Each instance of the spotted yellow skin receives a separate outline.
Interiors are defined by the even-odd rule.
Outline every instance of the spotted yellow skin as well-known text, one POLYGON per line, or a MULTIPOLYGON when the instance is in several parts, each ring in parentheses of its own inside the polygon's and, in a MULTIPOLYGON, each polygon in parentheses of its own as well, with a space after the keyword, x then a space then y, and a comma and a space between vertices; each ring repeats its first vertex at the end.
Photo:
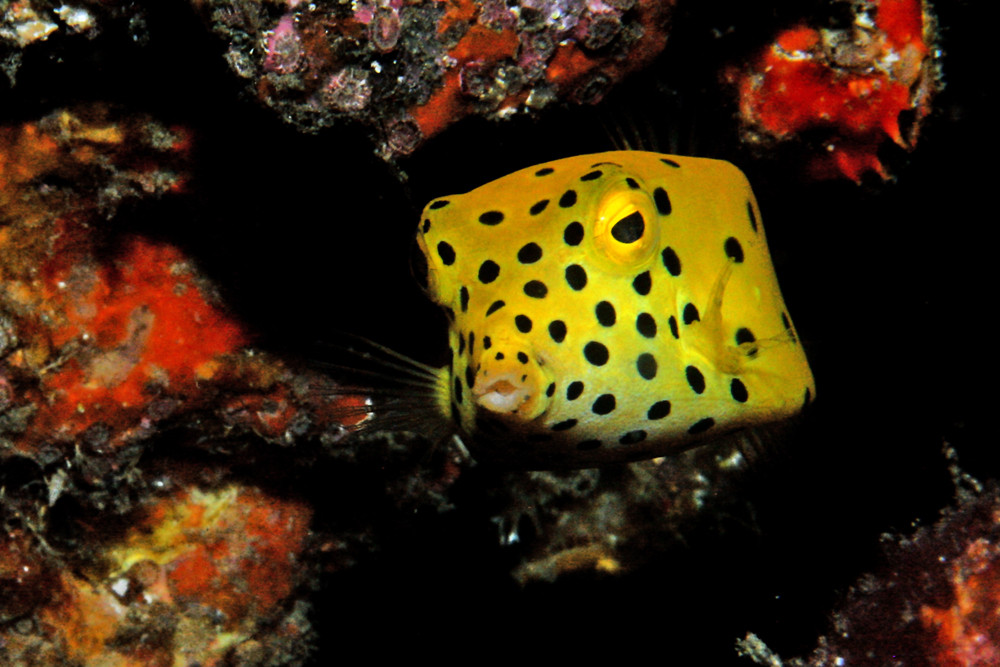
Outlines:
POLYGON ((427 263, 426 286, 429 296, 449 313, 452 362, 440 372, 438 405, 442 415, 452 421, 475 457, 530 467, 582 467, 661 456, 736 429, 782 420, 800 411, 815 395, 814 380, 781 295, 768 250, 756 200, 744 175, 728 162, 634 151, 618 151, 567 158, 523 169, 464 194, 434 199, 424 210, 417 241, 427 263))

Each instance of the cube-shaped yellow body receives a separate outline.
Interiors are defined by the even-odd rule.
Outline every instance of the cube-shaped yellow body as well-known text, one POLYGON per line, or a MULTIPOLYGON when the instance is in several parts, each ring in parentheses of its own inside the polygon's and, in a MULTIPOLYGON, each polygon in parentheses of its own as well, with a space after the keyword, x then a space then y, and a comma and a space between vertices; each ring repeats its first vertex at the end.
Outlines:
POLYGON ((464 194, 435 199, 424 210, 417 242, 427 261, 427 292, 450 314, 452 359, 438 404, 476 457, 531 467, 580 467, 660 456, 728 431, 783 419, 796 413, 815 396, 814 380, 779 289, 754 196, 744 175, 728 162, 634 151, 620 151, 567 158, 521 170, 464 194))

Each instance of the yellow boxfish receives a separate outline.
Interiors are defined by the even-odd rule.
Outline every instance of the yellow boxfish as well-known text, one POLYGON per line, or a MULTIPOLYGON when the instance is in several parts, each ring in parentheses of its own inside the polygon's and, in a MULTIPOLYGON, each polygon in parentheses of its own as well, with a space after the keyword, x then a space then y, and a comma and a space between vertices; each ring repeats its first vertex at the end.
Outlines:
POLYGON ((446 311, 450 322, 450 364, 430 372, 435 410, 464 441, 475 458, 526 467, 584 467, 649 458, 679 451, 711 437, 795 415, 815 396, 814 380, 779 290, 754 195, 744 175, 728 162, 637 151, 617 151, 562 159, 518 171, 464 194, 433 199, 423 210, 418 236, 426 292, 446 311))

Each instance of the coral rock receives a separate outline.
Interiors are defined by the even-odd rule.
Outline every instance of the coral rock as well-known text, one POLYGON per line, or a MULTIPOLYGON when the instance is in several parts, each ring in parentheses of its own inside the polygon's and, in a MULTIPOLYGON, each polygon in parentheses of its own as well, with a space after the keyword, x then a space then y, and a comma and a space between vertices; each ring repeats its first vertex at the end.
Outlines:
POLYGON ((184 132, 165 128, 147 119, 115 119, 105 110, 91 109, 79 112, 59 111, 38 123, 0 129, 0 203, 5 215, 0 237, 0 456, 24 455, 46 465, 63 456, 74 455, 80 464, 73 469, 90 483, 121 474, 135 454, 132 448, 164 429, 196 422, 203 436, 253 432, 271 441, 287 443, 301 436, 337 435, 364 417, 364 397, 344 395, 329 378, 313 373, 298 375, 274 357, 248 350, 249 334, 224 310, 211 286, 177 247, 135 236, 118 238, 108 249, 93 232, 102 212, 109 216, 124 200, 173 193, 183 188, 185 180, 180 168, 190 144, 184 132), (49 186, 49 179, 76 183, 75 189, 49 186), (160 165, 149 161, 149 151, 160 154, 160 165))
MULTIPOLYGON (((959 484, 958 505, 945 510, 936 525, 920 528, 910 537, 884 535, 885 563, 881 570, 863 577, 832 616, 833 631, 820 639, 818 647, 810 657, 783 661, 786 665, 817 667, 862 664, 893 664, 985 667, 1000 664, 1000 492, 994 483, 985 492, 976 481, 960 473, 953 476, 959 484)), ((740 650, 760 664, 783 664, 754 634, 739 642, 740 650)))
POLYGON ((890 176, 876 154, 887 139, 907 150, 915 146, 921 123, 930 112, 931 97, 941 85, 938 54, 935 45, 935 22, 923 0, 873 0, 851 4, 853 23, 845 28, 830 29, 801 24, 786 30, 745 68, 730 68, 725 77, 737 87, 744 140, 751 144, 767 146, 800 138, 811 131, 822 137, 821 146, 810 148, 808 171, 815 178, 845 177, 857 182, 865 172, 873 171, 886 180, 890 176), (903 114, 913 116, 906 128, 901 127, 903 114))
MULTIPOLYGON (((126 516, 128 529, 111 539, 96 540, 70 564, 68 554, 54 555, 22 550, 17 534, 0 541, 0 549, 18 554, 21 570, 48 572, 43 582, 40 574, 18 576, 22 581, 32 577, 35 589, 33 603, 15 608, 5 595, 4 610, 23 619, 0 630, 0 660, 5 664, 111 664, 118 665, 227 664, 227 656, 248 652, 248 643, 273 664, 300 664, 308 649, 312 633, 302 617, 305 600, 296 601, 296 593, 310 572, 303 565, 312 511, 304 501, 276 497, 250 485, 232 483, 207 488, 191 482, 193 470, 175 470, 177 489, 126 516)), ((15 589, 15 603, 24 602, 24 586, 15 589)), ((6 569, 0 569, 0 586, 7 583, 6 569)))
POLYGON ((497 118, 537 109, 557 99, 578 103, 596 103, 619 79, 649 63, 663 49, 672 1, 644 0, 604 3, 579 0, 525 0, 517 3, 483 0, 353 3, 290 3, 285 14, 272 19, 258 4, 228 0, 195 0, 215 31, 229 43, 227 59, 240 76, 251 80, 259 98, 303 130, 312 131, 349 120, 361 121, 373 131, 380 155, 389 158, 407 154, 452 123, 472 113, 497 118))

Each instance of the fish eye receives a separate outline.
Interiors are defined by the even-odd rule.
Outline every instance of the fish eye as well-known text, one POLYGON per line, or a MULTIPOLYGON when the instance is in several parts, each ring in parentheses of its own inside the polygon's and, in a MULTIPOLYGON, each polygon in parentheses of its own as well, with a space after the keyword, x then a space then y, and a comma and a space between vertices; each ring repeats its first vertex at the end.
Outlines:
POLYGON ((652 198, 640 187, 625 186, 624 181, 604 194, 598 206, 598 214, 594 224, 593 242, 597 250, 616 264, 632 267, 650 259, 658 241, 655 209, 652 198))
POLYGON ((612 236, 619 242, 627 244, 633 243, 641 239, 645 229, 645 223, 642 214, 637 210, 622 218, 612 226, 611 231, 612 236))

